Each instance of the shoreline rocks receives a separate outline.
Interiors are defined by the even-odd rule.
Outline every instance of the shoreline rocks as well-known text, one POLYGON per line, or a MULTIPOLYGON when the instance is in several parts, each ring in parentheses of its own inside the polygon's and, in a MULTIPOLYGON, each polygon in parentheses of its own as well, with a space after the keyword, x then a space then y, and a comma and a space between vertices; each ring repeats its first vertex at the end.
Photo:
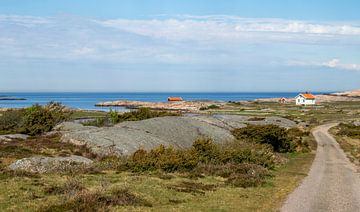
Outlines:
POLYGON ((141 107, 146 107, 151 109, 160 110, 167 110, 188 111, 198 111, 203 107, 207 107, 211 105, 215 105, 220 106, 225 104, 225 102, 213 101, 204 100, 184 101, 180 101, 158 102, 147 102, 135 101, 117 100, 119 101, 103 102, 98 103, 94 106, 103 107, 124 107, 130 109, 137 109, 141 107))

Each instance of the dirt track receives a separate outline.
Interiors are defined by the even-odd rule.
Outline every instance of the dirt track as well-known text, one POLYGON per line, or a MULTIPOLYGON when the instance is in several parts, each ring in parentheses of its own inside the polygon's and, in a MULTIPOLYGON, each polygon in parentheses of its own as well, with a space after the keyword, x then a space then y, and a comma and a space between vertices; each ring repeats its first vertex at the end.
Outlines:
POLYGON ((295 212, 299 211, 303 212, 312 211, 339 211, 360 211, 360 176, 355 165, 350 162, 336 141, 327 131, 336 124, 328 124, 317 127, 313 132, 314 135, 318 144, 317 153, 309 174, 302 183, 288 198, 286 202, 281 209, 281 211, 288 212, 295 212))

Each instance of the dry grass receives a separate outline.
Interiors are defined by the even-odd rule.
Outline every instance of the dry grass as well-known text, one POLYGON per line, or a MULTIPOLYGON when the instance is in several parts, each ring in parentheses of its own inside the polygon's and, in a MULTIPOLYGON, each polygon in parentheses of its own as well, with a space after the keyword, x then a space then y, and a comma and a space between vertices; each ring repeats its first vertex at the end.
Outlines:
POLYGON ((183 211, 205 210, 228 211, 275 211, 286 197, 288 193, 292 191, 306 174, 313 158, 313 154, 307 153, 291 156, 287 164, 273 172, 274 177, 269 179, 266 183, 258 187, 242 188, 226 185, 226 178, 211 176, 190 180, 181 174, 175 173, 168 179, 163 179, 156 175, 136 174, 125 172, 117 173, 113 171, 108 171, 102 174, 85 174, 77 175, 75 180, 69 176, 50 174, 52 175, 42 175, 37 178, 22 176, 16 176, 0 180, 0 211, 21 211, 25 209, 29 211, 50 210, 76 208, 72 210, 87 210, 87 206, 100 210, 111 210, 164 211, 172 210, 183 211), (76 199, 73 194, 82 194, 76 199))

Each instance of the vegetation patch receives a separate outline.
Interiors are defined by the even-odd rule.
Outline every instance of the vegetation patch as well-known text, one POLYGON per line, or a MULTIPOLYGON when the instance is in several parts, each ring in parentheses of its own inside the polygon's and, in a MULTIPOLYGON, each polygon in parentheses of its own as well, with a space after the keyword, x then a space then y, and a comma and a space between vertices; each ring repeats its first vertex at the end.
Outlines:
POLYGON ((64 184, 60 186, 56 185, 52 185, 45 188, 44 191, 45 194, 49 195, 64 194, 70 196, 74 195, 79 192, 87 189, 85 189, 85 188, 80 181, 76 178, 69 178, 64 184))
POLYGON ((138 109, 130 112, 120 113, 111 110, 105 117, 99 117, 92 121, 85 122, 84 125, 89 126, 95 126, 100 127, 107 126, 111 126, 118 123, 126 121, 138 121, 157 117, 174 116, 178 116, 181 114, 172 112, 164 111, 155 111, 148 108, 140 108, 138 109))
POLYGON ((341 123, 338 127, 339 129, 337 133, 337 135, 343 136, 347 136, 353 138, 360 139, 360 126, 357 126, 353 124, 349 124, 341 123))
POLYGON ((336 136, 336 140, 340 145, 343 150, 347 153, 347 155, 351 161, 358 165, 360 164, 360 127, 353 124, 346 123, 342 123, 335 127, 330 130, 331 134, 332 133, 336 136))
POLYGON ((274 151, 283 153, 286 152, 293 152, 300 148, 307 149, 309 148, 307 143, 302 143, 302 137, 305 134, 299 130, 300 129, 295 128, 287 130, 287 129, 280 127, 276 125, 248 125, 247 127, 241 128, 236 129, 232 131, 233 135, 238 139, 243 140, 247 140, 263 144, 267 144, 271 145, 274 151))
POLYGON ((51 205, 41 210, 43 211, 80 211, 108 211, 110 206, 141 206, 152 207, 152 204, 146 200, 139 197, 133 194, 126 189, 115 189, 109 194, 99 191, 95 192, 91 192, 86 190, 83 190, 67 198, 64 203, 60 204, 51 205))
POLYGON ((204 111, 204 110, 215 109, 219 109, 220 107, 220 106, 212 104, 212 105, 200 107, 199 110, 204 111))
POLYGON ((64 106, 59 103, 51 102, 44 106, 38 105, 34 105, 26 109, 14 110, 7 111, 2 113, 0 117, 0 134, 23 133, 30 135, 39 135, 43 133, 51 131, 56 125, 66 120, 70 117, 71 113, 68 109, 67 111, 64 106))
POLYGON ((175 185, 168 186, 167 188, 170 189, 180 192, 191 193, 195 195, 198 194, 204 195, 205 193, 205 191, 215 191, 218 186, 214 184, 208 184, 200 183, 185 181, 181 181, 181 182, 175 185))
POLYGON ((8 158, 19 159, 36 155, 55 156, 65 156, 76 155, 83 156, 89 158, 94 158, 96 157, 86 146, 82 145, 76 145, 69 143, 65 143, 60 141, 60 135, 56 134, 54 134, 47 136, 38 136, 32 137, 26 140, 14 140, 10 142, 0 142, 0 158, 8 158))

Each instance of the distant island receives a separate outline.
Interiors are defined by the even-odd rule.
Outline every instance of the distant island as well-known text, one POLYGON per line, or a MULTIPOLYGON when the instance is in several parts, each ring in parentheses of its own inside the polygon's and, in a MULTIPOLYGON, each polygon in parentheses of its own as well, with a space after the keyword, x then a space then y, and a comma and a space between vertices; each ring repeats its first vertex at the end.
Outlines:
POLYGON ((28 100, 24 98, 15 97, 7 96, 0 96, 0 101, 11 100, 28 100))

